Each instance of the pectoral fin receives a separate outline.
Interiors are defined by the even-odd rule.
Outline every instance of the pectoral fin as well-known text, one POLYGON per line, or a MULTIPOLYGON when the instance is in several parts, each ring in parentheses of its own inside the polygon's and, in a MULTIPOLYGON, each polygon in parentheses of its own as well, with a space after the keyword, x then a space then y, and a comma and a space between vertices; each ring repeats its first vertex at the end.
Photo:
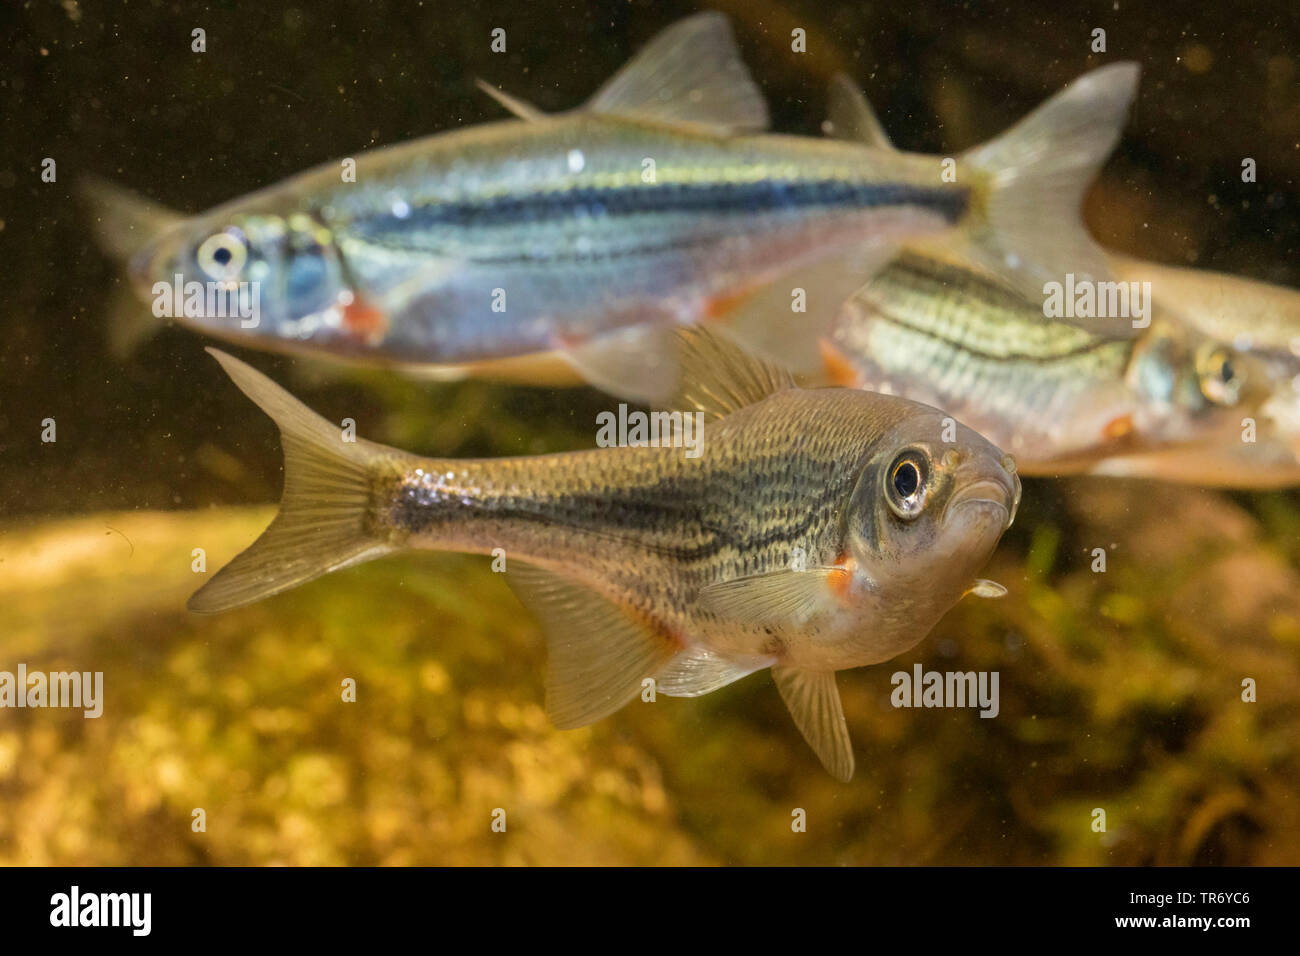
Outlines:
POLYGON ((714 583, 701 588, 699 599, 705 607, 719 616, 747 624, 761 624, 775 621, 802 624, 827 607, 835 591, 847 584, 849 572, 841 568, 825 567, 801 571, 783 570, 714 583))
POLYGON ((779 691, 801 733, 829 772, 842 782, 848 782, 853 776, 855 765, 850 736, 844 716, 833 671, 822 672, 775 666, 772 672, 779 691))
POLYGON ((997 598, 1005 595, 1009 592, 1006 587, 996 582, 986 579, 979 579, 964 593, 983 598, 997 598))
POLYGON ((589 588, 546 570, 515 562, 506 577, 520 600, 537 614, 547 639, 549 658, 546 691, 546 712, 557 728, 570 729, 594 723, 620 709, 637 695, 644 679, 655 677, 681 648, 675 639, 589 588))

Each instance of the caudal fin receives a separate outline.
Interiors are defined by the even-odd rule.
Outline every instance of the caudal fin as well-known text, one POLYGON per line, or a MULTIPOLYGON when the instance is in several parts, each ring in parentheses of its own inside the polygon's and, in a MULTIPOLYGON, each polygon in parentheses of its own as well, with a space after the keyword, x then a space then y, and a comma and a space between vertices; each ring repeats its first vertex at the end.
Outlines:
POLYGON ((78 191, 92 213, 94 228, 99 243, 103 250, 115 259, 127 263, 158 236, 184 221, 186 217, 171 209, 152 202, 124 188, 88 174, 77 181, 78 191))
POLYGON ((146 304, 146 288, 140 288, 142 276, 147 274, 147 261, 151 245, 164 233, 184 221, 185 217, 171 209, 148 201, 128 190, 93 176, 83 176, 77 183, 78 190, 89 211, 98 243, 104 252, 127 268, 127 281, 138 288, 121 287, 114 295, 107 311, 108 319, 105 329, 109 353, 119 359, 125 359, 161 329, 164 324, 146 304))
MULTIPOLYGON (((999 137, 962 155, 957 167, 974 166, 985 174, 988 185, 974 225, 967 235, 969 255, 1031 296, 1042 297, 1045 282, 1062 282, 1072 272, 1076 281, 1103 281, 1110 275, 1104 253, 1089 235, 1080 214, 1084 194, 1117 143, 1135 92, 1140 72, 1136 63, 1119 63, 1094 70, 1069 85, 999 137)), ((1127 318, 1118 321, 1115 332, 1133 334, 1127 318)))
POLYGON ((386 554, 395 548, 372 521, 372 478, 375 462, 405 453, 364 440, 344 441, 342 429, 314 413, 253 367, 217 349, 208 348, 239 388, 276 422, 281 432, 284 461, 284 489, 279 513, 258 539, 223 568, 190 598, 188 606, 191 611, 210 613, 235 608, 288 589, 335 570, 386 554))

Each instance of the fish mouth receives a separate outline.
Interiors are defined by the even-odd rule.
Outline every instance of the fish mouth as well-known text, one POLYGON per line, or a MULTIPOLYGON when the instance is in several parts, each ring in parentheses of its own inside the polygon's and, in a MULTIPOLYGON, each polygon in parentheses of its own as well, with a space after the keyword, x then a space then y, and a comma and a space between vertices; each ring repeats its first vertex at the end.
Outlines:
POLYGON ((978 479, 963 488, 954 496, 949 505, 949 509, 964 509, 968 507, 978 505, 985 509, 992 508, 1001 512, 1003 517, 1002 521, 1004 530, 1011 527, 1017 514, 1022 492, 1021 483, 1017 474, 1009 469, 1004 477, 978 479))

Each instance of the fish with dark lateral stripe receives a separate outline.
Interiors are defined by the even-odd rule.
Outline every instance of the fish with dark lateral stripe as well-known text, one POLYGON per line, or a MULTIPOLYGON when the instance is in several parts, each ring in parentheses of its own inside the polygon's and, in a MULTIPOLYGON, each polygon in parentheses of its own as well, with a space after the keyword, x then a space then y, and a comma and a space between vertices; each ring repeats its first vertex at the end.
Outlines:
POLYGON ((345 182, 337 161, 188 219, 92 184, 104 240, 125 258, 141 294, 149 298, 159 282, 258 283, 258 315, 177 315, 178 320, 212 335, 258 348, 315 353, 428 370, 473 372, 521 356, 558 355, 587 382, 637 400, 662 402, 674 388, 671 328, 711 320, 752 351, 802 372, 817 365, 816 341, 801 330, 827 328, 839 305, 879 266, 893 242, 921 236, 960 243, 1013 283, 1033 287, 1064 273, 1102 274, 1106 264, 1078 222, 1078 198, 1117 140, 1138 76, 1133 64, 1111 65, 1082 77, 1001 137, 954 160, 883 150, 845 123, 834 138, 769 135, 767 106, 740 58, 727 19, 709 12, 683 20, 658 37, 581 108, 552 116, 492 90, 518 116, 355 156, 355 182, 345 182), (795 289, 807 298, 792 322, 795 289))
POLYGON ((213 612, 244 605, 352 564, 413 548, 488 554, 504 549, 509 583, 541 620, 549 645, 547 710, 557 727, 577 727, 601 719, 632 700, 650 678, 666 696, 699 696, 769 666, 799 728, 832 774, 848 780, 854 760, 834 678, 835 671, 884 661, 916 645, 965 593, 994 596, 1003 589, 975 577, 1014 517, 1021 493, 1013 462, 992 444, 933 409, 904 399, 852 390, 795 388, 789 375, 698 329, 677 336, 677 355, 693 384, 679 396, 678 407, 704 416, 699 457, 673 447, 616 447, 530 457, 471 460, 429 460, 363 440, 345 441, 342 432, 243 362, 212 349, 231 378, 279 425, 285 457, 285 486, 279 513, 262 536, 191 597, 192 610, 213 612))

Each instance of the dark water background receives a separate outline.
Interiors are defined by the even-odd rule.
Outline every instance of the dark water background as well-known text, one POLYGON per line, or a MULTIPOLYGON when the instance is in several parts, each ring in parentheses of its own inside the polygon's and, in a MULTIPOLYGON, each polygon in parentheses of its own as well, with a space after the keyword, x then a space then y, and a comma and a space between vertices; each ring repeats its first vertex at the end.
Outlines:
MULTIPOLYGON (((174 330, 146 344, 127 363, 108 358, 103 347, 116 268, 99 250, 73 189, 78 174, 94 173, 183 211, 200 211, 332 158, 502 116, 500 109, 472 87, 478 75, 550 111, 574 107, 658 29, 698 7, 680 3, 395 3, 363 2, 294 4, 8 4, 0 12, 7 61, 0 83, 7 115, 0 162, 0 436, 0 507, 7 514, 55 514, 111 507, 176 507, 249 497, 194 463, 199 446, 250 414, 190 333, 174 330), (46 416, 59 422, 57 447, 34 441, 46 416), (508 53, 490 53, 488 36, 495 25, 507 28, 508 53), (42 158, 57 159, 58 182, 39 181, 42 158), (190 30, 207 30, 207 53, 191 53, 190 30)), ((1286 0, 1251 5, 1087 3, 729 3, 714 7, 732 15, 745 57, 769 99, 778 130, 815 135, 824 116, 826 79, 841 69, 859 81, 898 145, 921 152, 956 152, 995 134, 1090 67, 1121 59, 1139 60, 1144 74, 1132 120, 1089 205, 1089 221, 1100 239, 1124 251, 1300 285, 1300 64, 1300 9, 1286 0), (790 29, 807 29, 810 53, 790 53, 790 29), (1091 29, 1107 29, 1108 53, 1090 54, 1091 29), (1240 182, 1244 156, 1258 160, 1258 183, 1240 182)), ((245 461, 262 458, 260 474, 271 484, 279 459, 259 435, 251 448, 232 435, 224 440, 245 461)), ((475 423, 465 421, 452 446, 415 449, 460 454, 486 450, 475 423)), ((556 406, 533 392, 512 404, 522 418, 554 422, 556 406)), ((379 409, 360 391, 347 397, 363 413, 379 409)))
MULTIPOLYGON (((928 722, 884 706, 891 664, 841 680, 859 754, 859 779, 848 789, 824 779, 764 677, 650 719, 622 714, 576 737, 538 726, 542 652, 534 627, 495 579, 450 557, 379 563, 238 614, 203 622, 184 615, 185 562, 193 535, 226 533, 231 552, 252 538, 266 515, 223 510, 130 525, 131 552, 113 569, 51 571, 47 582, 3 584, 25 555, 47 554, 56 519, 273 501, 281 463, 273 426, 229 385, 194 333, 168 328, 119 359, 105 346, 117 267, 99 251, 73 185, 88 172, 185 211, 199 211, 329 159, 502 115, 472 84, 477 75, 549 111, 577 106, 655 32, 699 6, 681 3, 361 3, 7 3, 0 15, 0 551, 0 641, 17 634, 12 656, 104 666, 129 717, 89 724, 26 713, 0 735, 0 856, 8 862, 1300 862, 1300 575, 1300 514, 1295 493, 1223 495, 1151 484, 1030 482, 1021 516, 990 571, 1013 589, 1004 603, 960 606, 903 665, 1003 668, 1004 721, 947 713, 928 722), (240 837, 213 844, 189 832, 189 810, 201 800, 240 820, 240 837), (484 809, 511 800, 533 812, 518 845, 484 836, 484 809), (336 715, 337 677, 362 672, 369 682, 366 730, 336 715), (1269 701, 1242 718, 1235 688, 1243 675, 1270 675, 1269 701), (820 835, 790 842, 791 805, 821 813, 820 835), (1084 554, 1099 542, 1121 555, 1109 578, 1089 574, 1084 554), (1103 841, 1086 824, 1097 804, 1122 820, 1103 841), (509 53, 489 52, 490 30, 506 28, 509 53), (181 563, 146 563, 177 539, 181 563), (44 418, 58 420, 57 444, 39 442, 44 418), (57 159, 57 183, 40 182, 42 158, 57 159), (207 30, 207 53, 190 52, 192 28, 207 30), (59 613, 80 591, 93 610, 59 613)), ((1127 58, 1143 64, 1141 91, 1121 144, 1087 202, 1088 223, 1104 244, 1149 258, 1300 286, 1300 10, 1288 0, 1251 4, 726 2, 745 57, 771 105, 775 130, 817 135, 833 73, 858 79, 898 146, 950 154, 993 136, 1088 68, 1127 58), (808 54, 790 52, 792 28, 808 30, 808 54), (1090 53, 1092 28, 1107 30, 1107 54, 1090 53), (1241 182, 1242 158, 1257 160, 1258 182, 1241 182)), ((597 393, 482 384, 409 385, 378 373, 305 371, 290 358, 253 358, 316 410, 355 416, 366 436, 424 453, 454 456, 548 451, 590 445, 597 393)))

